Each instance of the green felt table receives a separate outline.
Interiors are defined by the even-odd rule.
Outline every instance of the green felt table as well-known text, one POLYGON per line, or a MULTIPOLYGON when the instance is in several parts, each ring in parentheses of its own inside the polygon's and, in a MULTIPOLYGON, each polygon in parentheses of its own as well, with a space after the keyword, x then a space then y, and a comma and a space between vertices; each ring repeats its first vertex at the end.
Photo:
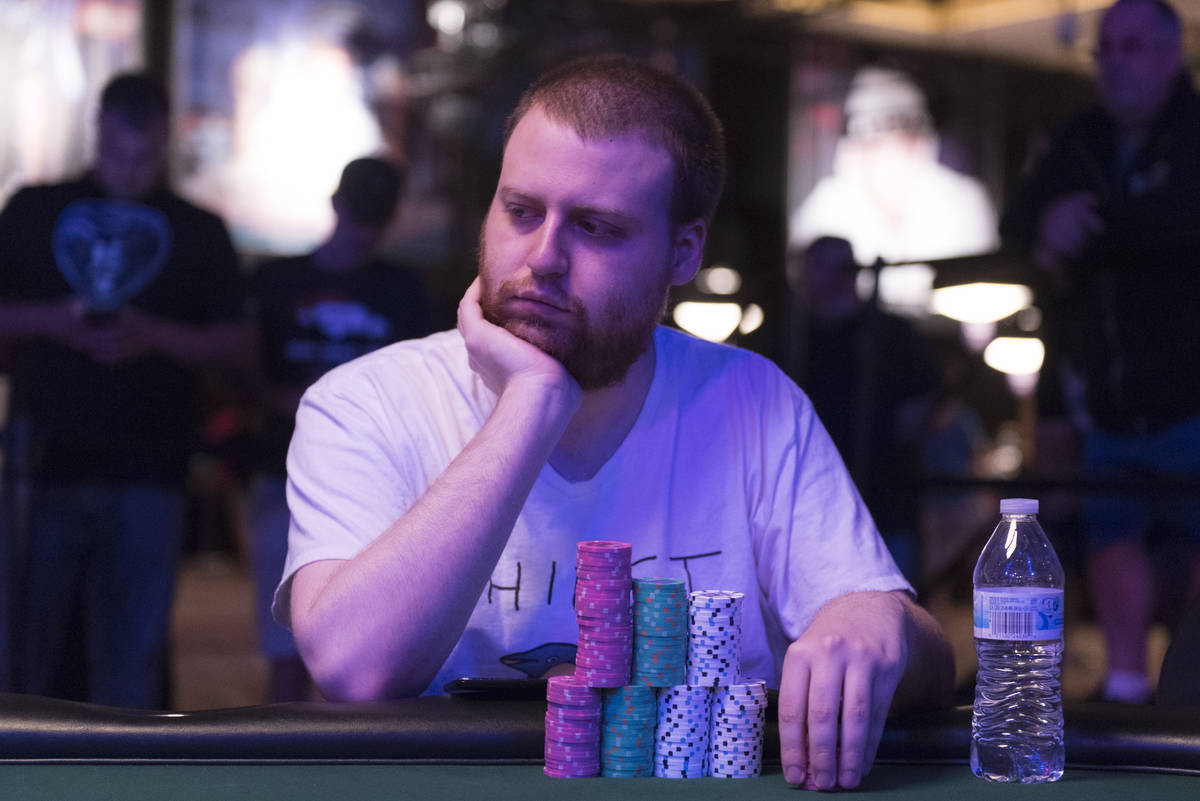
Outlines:
MULTIPOLYGON (((789 787, 778 771, 753 779, 549 779, 538 766, 436 765, 23 765, 0 765, 0 798, 28 801, 114 801, 218 799, 303 801, 308 799, 360 801, 414 799, 485 799, 499 801, 618 799, 625 801, 640 799, 796 799, 807 795, 789 787)), ((1050 801, 1061 799, 1141 801, 1200 799, 1200 777, 1114 770, 1069 769, 1058 783, 1028 786, 991 784, 975 778, 964 765, 907 765, 877 764, 858 791, 840 793, 840 797, 863 796, 880 801, 962 799, 973 801, 1035 799, 1050 801)))

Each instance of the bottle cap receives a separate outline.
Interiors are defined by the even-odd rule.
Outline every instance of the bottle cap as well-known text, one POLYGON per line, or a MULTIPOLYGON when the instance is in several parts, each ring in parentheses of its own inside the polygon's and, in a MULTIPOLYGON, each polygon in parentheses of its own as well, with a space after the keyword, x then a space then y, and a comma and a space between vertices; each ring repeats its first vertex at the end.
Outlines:
POLYGON ((1002 515, 1030 515, 1038 513, 1039 503, 1037 499, 1015 498, 1009 498, 1000 500, 1000 511, 1002 515))

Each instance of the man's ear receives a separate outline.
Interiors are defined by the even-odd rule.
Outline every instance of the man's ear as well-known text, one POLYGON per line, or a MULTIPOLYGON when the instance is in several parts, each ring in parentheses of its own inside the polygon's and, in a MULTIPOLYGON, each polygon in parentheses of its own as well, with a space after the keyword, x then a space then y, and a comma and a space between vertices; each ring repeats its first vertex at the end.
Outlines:
POLYGON ((700 267, 707 233, 707 225, 703 219, 697 218, 678 227, 675 232, 672 261, 671 284, 677 286, 685 284, 692 280, 700 267))

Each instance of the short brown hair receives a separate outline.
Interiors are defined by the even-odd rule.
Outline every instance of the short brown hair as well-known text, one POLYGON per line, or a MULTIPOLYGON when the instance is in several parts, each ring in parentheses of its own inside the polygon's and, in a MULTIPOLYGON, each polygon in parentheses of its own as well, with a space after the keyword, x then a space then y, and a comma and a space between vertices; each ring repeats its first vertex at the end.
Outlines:
POLYGON ((583 57, 558 66, 541 76, 525 91, 507 123, 504 140, 505 146, 522 117, 536 105, 553 120, 571 126, 584 140, 631 133, 667 150, 675 163, 675 183, 672 199, 671 218, 676 225, 698 218, 710 221, 722 191, 725 174, 724 139, 721 124, 702 94, 682 79, 638 61, 618 54, 583 57))

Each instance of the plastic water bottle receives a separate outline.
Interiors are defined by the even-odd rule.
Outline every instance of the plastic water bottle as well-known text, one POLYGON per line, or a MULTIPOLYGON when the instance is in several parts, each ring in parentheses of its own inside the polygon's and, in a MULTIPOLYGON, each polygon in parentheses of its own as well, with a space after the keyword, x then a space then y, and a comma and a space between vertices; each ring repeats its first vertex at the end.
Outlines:
POLYGON ((1055 552, 1037 520, 1038 500, 1006 499, 1000 502, 1001 520, 982 551, 974 571, 974 633, 978 664, 976 691, 973 712, 970 763, 974 775, 996 782, 1040 783, 1059 780, 1065 767, 1060 672, 1063 643, 1063 570, 1055 552))

